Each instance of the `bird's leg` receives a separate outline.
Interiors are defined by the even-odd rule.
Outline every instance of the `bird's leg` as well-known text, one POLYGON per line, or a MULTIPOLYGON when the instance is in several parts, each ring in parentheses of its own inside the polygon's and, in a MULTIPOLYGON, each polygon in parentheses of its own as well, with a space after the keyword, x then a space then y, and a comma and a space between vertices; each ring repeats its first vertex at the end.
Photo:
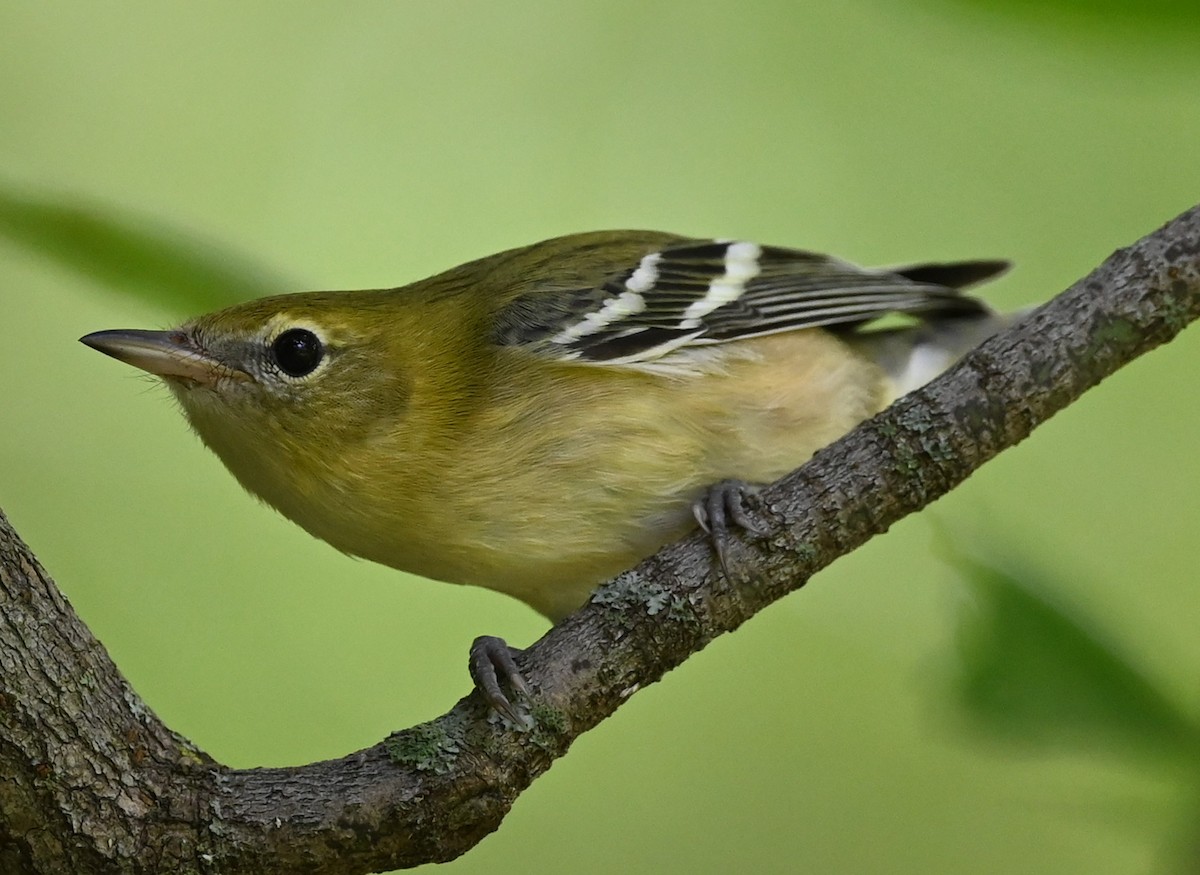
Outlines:
POLYGON ((751 517, 744 505, 745 497, 756 492, 762 487, 739 480, 727 479, 719 482, 710 487, 703 496, 695 501, 692 506, 693 513, 701 528, 709 535, 723 572, 727 579, 732 579, 727 560, 727 550, 733 526, 757 536, 768 534, 762 525, 751 517))
POLYGON ((501 687, 504 682, 518 697, 527 697, 531 691, 513 657, 513 651, 502 638, 491 636, 480 636, 474 640, 470 649, 469 670, 476 687, 493 709, 519 726, 525 725, 527 720, 518 707, 512 703, 501 687))
MULTIPOLYGON (((732 580, 728 563, 728 544, 735 528, 759 536, 767 534, 767 530, 749 514, 744 504, 746 496, 756 492, 762 487, 739 480, 729 479, 714 484, 692 506, 694 517, 710 538, 725 576, 732 580)), ((517 725, 524 725, 528 720, 503 690, 505 685, 519 697, 527 697, 531 691, 513 657, 513 651, 501 637, 479 636, 470 647, 469 670, 476 687, 493 709, 517 725)))

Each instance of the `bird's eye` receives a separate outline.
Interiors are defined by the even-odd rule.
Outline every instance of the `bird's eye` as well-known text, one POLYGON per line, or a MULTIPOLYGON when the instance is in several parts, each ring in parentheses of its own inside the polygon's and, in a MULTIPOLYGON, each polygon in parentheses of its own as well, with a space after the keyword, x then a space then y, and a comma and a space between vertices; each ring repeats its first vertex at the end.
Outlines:
POLYGON ((319 338, 311 331, 299 327, 282 332, 273 342, 271 348, 276 363, 283 372, 292 377, 303 377, 313 372, 321 362, 324 354, 324 348, 319 338))

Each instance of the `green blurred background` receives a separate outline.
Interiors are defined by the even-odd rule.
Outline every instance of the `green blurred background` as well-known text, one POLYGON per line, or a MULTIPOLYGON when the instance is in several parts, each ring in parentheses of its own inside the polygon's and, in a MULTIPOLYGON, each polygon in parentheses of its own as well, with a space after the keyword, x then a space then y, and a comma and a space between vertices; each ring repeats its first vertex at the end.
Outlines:
MULTIPOLYGON (((390 287, 502 248, 586 228, 645 227, 823 249, 863 263, 1008 256, 1019 269, 986 293, 1001 308, 1030 304, 1056 293, 1110 254, 1200 200, 1200 72, 1196 4, 940 2, 474 2, 3 4, 0 12, 0 504, 147 702, 173 727, 232 766, 285 765, 341 755, 441 713, 466 691, 465 649, 478 633, 527 644, 545 630, 538 616, 498 595, 425 582, 341 556, 251 500, 187 431, 165 390, 75 342, 92 329, 170 326, 210 298, 236 300, 266 289, 390 287), (220 265, 216 291, 192 268, 220 265), (173 264, 172 245, 195 261, 173 264)), ((1089 736, 1087 716, 1078 735, 1051 745, 962 696, 982 637, 992 642, 986 591, 944 561, 946 541, 1038 568, 1054 601, 1094 625, 1096 641, 1181 714, 1195 714, 1200 615, 1196 578, 1200 335, 1194 329, 1095 390, 923 515, 905 521, 632 700, 525 793, 498 833, 448 868, 459 871, 928 873, 1120 873, 1179 868, 1195 838, 1195 761, 1136 741, 1137 730, 1089 736)), ((1008 660, 1001 642, 998 662, 1016 667, 1007 683, 1048 684, 1066 710, 1082 675, 1056 669, 1050 656, 1008 660)))

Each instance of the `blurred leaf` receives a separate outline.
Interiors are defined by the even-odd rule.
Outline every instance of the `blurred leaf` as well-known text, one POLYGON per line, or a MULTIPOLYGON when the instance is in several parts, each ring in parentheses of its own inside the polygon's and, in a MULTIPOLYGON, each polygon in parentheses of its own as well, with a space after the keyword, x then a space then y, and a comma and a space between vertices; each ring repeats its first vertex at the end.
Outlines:
POLYGON ((209 311, 251 298, 286 290, 290 284, 264 267, 179 230, 72 198, 17 193, 0 187, 0 235, 112 289, 146 299, 188 315, 209 311))
POLYGON ((1095 34, 1128 35, 1138 32, 1168 32, 1200 29, 1200 5, 1193 0, 955 0, 960 5, 1002 15, 1025 22, 1039 22, 1070 29, 1073 36, 1080 36, 1080 28, 1086 28, 1095 34))
POLYGON ((966 578, 977 599, 973 611, 962 619, 959 630, 962 661, 956 693, 973 727, 1002 740, 1025 745, 1085 748, 1098 746, 1173 757, 1195 756, 1200 730, 1187 712, 1089 623, 1076 608, 1056 603, 1050 596, 1052 589, 1030 575, 1019 577, 954 550, 948 558, 966 578))

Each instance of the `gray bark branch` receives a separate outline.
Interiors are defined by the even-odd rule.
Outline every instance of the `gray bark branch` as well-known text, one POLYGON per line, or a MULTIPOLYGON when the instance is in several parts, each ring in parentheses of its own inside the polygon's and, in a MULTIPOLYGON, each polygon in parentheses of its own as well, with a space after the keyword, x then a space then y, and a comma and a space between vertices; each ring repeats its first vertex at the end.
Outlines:
POLYGON ((1087 277, 976 352, 930 386, 900 401, 761 494, 753 508, 771 534, 735 544, 730 566, 754 571, 731 583, 715 574, 709 546, 699 535, 668 547, 599 590, 592 603, 554 628, 519 659, 537 693, 530 706, 535 726, 519 732, 491 717, 476 696, 467 696, 444 716, 340 759, 287 769, 231 769, 213 761, 163 725, 134 692, 25 546, 0 514, 0 870, 7 873, 218 872, 360 873, 455 858, 497 827, 518 795, 583 733, 613 713, 628 697, 780 597, 802 586, 812 574, 941 495, 1118 368, 1174 336, 1200 314, 1200 210, 1198 206, 1108 260, 1087 277))

